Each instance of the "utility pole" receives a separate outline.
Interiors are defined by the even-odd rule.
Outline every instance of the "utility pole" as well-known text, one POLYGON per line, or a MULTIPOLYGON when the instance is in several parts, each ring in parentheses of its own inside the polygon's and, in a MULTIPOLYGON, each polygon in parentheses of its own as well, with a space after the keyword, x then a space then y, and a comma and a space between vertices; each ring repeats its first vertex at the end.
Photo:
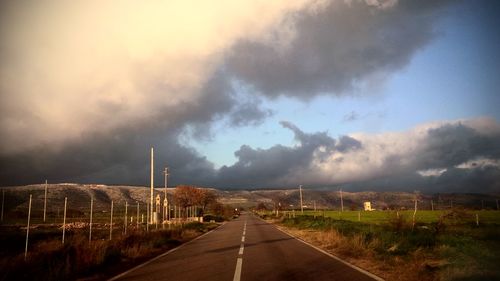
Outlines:
POLYGON ((44 209, 43 218, 43 222, 46 222, 46 214, 47 198, 47 191, 48 183, 46 179, 45 183, 45 187, 44 204, 44 209))
POLYGON ((299 185, 300 199, 301 210, 301 214, 303 214, 303 202, 302 189, 302 185, 299 185))
POLYGON ((343 202, 342 189, 340 189, 340 193, 341 205, 341 211, 343 212, 344 209, 343 202))
POLYGON ((154 194, 153 196, 154 190, 153 192, 154 186, 154 150, 152 146, 151 148, 151 161, 150 188, 150 206, 149 210, 150 212, 150 217, 149 215, 150 221, 147 223, 153 224, 154 220, 153 219, 153 214, 154 198, 154 194))

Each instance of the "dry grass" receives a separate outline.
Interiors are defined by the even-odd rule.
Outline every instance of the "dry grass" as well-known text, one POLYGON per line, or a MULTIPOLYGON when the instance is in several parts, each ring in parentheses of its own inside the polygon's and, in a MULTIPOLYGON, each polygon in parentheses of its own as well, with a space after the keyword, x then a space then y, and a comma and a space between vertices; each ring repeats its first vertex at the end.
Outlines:
POLYGON ((191 239, 215 227, 217 225, 196 223, 191 223, 180 227, 176 227, 169 230, 157 231, 146 233, 133 232, 111 240, 94 240, 89 244, 88 237, 80 234, 70 235, 64 245, 59 239, 43 240, 36 243, 30 250, 26 262, 22 254, 8 257, 0 257, 0 280, 74 280, 81 277, 90 277, 97 280, 104 279, 108 274, 119 270, 125 266, 129 267, 138 262, 165 251, 191 239))
POLYGON ((383 260, 378 259, 375 251, 379 246, 379 240, 373 239, 367 244, 364 236, 356 234, 351 237, 346 237, 333 228, 327 231, 315 230, 306 230, 279 226, 280 228, 294 236, 298 237, 305 241, 323 249, 330 253, 343 259, 350 263, 362 268, 389 281, 394 280, 406 280, 411 281, 424 280, 438 280, 438 276, 429 269, 430 256, 422 250, 418 249, 405 258, 399 256, 387 257, 383 260))

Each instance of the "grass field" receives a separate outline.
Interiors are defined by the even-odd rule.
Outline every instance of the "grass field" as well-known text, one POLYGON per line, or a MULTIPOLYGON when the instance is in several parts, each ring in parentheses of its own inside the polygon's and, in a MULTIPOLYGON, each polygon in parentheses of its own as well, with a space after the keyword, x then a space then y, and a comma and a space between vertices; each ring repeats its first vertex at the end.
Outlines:
MULTIPOLYGON (((313 216, 323 216, 341 220, 358 221, 367 223, 380 224, 388 223, 393 217, 397 215, 396 211, 331 211, 330 210, 324 211, 312 211, 308 210, 304 211, 304 215, 313 216)), ((500 211, 486 210, 470 210, 464 212, 468 215, 462 218, 464 223, 476 223, 476 214, 478 215, 479 223, 496 224, 500 224, 500 211)), ((423 211, 417 211, 415 218, 416 222, 425 224, 438 222, 440 217, 447 213, 449 211, 438 210, 440 211, 421 210, 423 211)), ((412 218, 413 214, 413 210, 407 210, 403 211, 398 211, 398 214, 406 218, 412 218)), ((301 214, 300 211, 295 211, 296 216, 301 214)), ((291 212, 285 213, 290 216, 291 212)))
MULTIPOLYGON (((500 280, 500 270, 497 263, 500 258, 500 211, 454 209, 443 211, 417 211, 414 225, 412 219, 414 211, 359 211, 303 211, 281 212, 278 223, 294 234, 347 260, 380 275, 389 280, 500 280), (476 224, 476 213, 480 223, 476 224)), ((270 212, 262 212, 260 216, 277 218, 270 212)))

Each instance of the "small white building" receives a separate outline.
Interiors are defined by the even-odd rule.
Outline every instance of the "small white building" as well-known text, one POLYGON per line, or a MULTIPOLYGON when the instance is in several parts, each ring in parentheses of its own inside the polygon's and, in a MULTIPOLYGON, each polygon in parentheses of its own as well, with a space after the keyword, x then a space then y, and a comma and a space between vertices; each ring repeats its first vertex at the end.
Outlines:
POLYGON ((371 207, 371 202, 367 201, 365 202, 364 203, 364 211, 372 211, 373 209, 371 207))

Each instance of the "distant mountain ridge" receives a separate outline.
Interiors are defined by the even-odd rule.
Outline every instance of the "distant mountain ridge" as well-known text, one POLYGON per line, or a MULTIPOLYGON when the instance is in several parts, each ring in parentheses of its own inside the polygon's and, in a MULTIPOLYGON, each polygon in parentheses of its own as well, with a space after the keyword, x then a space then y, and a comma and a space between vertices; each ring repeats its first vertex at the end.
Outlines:
MULTIPOLYGON (((48 190, 47 199, 49 203, 49 210, 59 209, 63 207, 65 197, 67 197, 69 206, 74 209, 83 211, 89 209, 90 197, 94 197, 94 209, 108 209, 111 201, 117 206, 125 205, 126 201, 130 206, 138 203, 144 207, 150 199, 150 187, 137 186, 90 184, 62 183, 59 184, 48 184, 48 190)), ((216 192, 221 203, 239 207, 249 208, 257 206, 260 202, 268 208, 272 209, 278 206, 283 209, 300 209, 300 197, 298 189, 240 190, 221 190, 210 188, 216 192)), ((403 192, 376 192, 372 191, 358 192, 351 192, 343 191, 342 195, 344 210, 362 210, 363 202, 369 201, 374 209, 411 209, 414 205, 415 193, 403 192)), ((496 209, 499 197, 491 194, 449 193, 451 194, 417 194, 419 209, 431 209, 431 204, 437 209, 447 209, 458 206, 476 209, 496 209)), ((5 191, 5 212, 26 209, 28 204, 29 194, 33 196, 33 208, 40 209, 43 205, 45 184, 31 185, 1 188, 5 191)), ((336 190, 325 190, 303 189, 303 200, 304 208, 309 209, 337 209, 341 208, 340 192, 336 190)), ((161 195, 163 201, 165 188, 157 187, 154 192, 161 195)), ((168 192, 170 201, 174 188, 169 187, 168 192)))

